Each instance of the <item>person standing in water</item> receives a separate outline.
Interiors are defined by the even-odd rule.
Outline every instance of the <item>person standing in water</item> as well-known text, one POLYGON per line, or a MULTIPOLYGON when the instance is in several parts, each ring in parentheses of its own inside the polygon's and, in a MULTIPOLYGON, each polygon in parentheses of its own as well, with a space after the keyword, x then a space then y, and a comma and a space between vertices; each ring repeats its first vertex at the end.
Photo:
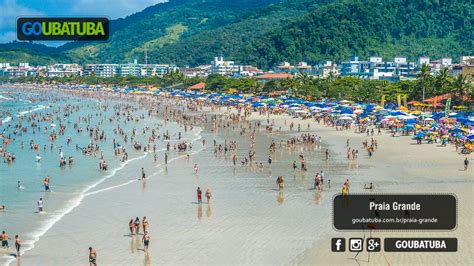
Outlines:
POLYGON ((4 230, 1 235, 2 247, 3 248, 8 249, 9 247, 8 241, 10 238, 6 233, 4 230))
POLYGON ((145 168, 141 168, 142 178, 140 179, 145 180, 146 176, 144 169, 145 168))
POLYGON ((211 194, 209 187, 208 189, 207 189, 205 194, 207 199, 207 203, 210 204, 211 194))
POLYGON ((140 222, 139 218, 137 216, 134 222, 135 234, 137 235, 139 234, 140 222))
POLYGON ((42 198, 40 198, 37 203, 38 207, 38 213, 44 212, 43 211, 43 206, 44 208, 43 203, 43 202, 42 198))
POLYGON ((147 218, 145 217, 147 216, 143 217, 142 222, 143 232, 147 232, 148 230, 149 222, 147 218))
POLYGON ((96 250, 91 247, 89 247, 89 260, 90 266, 96 266, 97 264, 96 262, 97 254, 96 250))
POLYGON ((144 232, 143 238, 142 238, 144 245, 144 252, 147 253, 148 253, 148 249, 150 237, 148 233, 149 232, 144 232))
POLYGON ((129 228, 131 237, 132 236, 134 235, 134 222, 132 218, 129 222, 129 228))
POLYGON ((195 164, 194 165, 194 174, 197 174, 198 172, 198 167, 197 163, 195 164))
POLYGON ((44 180, 44 183, 45 191, 50 192, 51 192, 49 184, 50 183, 50 179, 49 176, 46 176, 44 180))
POLYGON ((20 256, 21 242, 21 241, 18 235, 15 235, 15 247, 17 254, 16 256, 18 257, 20 256))
POLYGON ((197 192, 198 204, 202 204, 202 192, 199 186, 197 189, 197 192))

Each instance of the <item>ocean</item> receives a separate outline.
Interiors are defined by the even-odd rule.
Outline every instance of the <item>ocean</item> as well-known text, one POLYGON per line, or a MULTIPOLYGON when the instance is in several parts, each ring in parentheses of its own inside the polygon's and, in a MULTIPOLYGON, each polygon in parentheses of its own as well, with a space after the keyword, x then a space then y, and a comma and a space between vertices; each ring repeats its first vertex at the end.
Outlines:
MULTIPOLYGON (((138 104, 117 100, 100 100, 89 98, 80 98, 59 94, 44 94, 36 92, 21 92, 10 89, 1 89, 0 94, 0 130, 2 134, 1 144, 4 160, 0 164, 0 205, 6 205, 6 210, 0 212, 0 230, 5 230, 12 239, 9 250, 0 252, 0 264, 11 260, 13 255, 14 237, 17 233, 22 241, 22 250, 26 251, 34 247, 35 242, 59 220, 81 203, 84 197, 134 182, 141 177, 141 172, 127 172, 127 165, 149 159, 142 165, 149 169, 148 165, 153 164, 153 153, 133 149, 129 134, 127 143, 118 135, 119 128, 128 133, 136 130, 135 142, 148 143, 149 130, 154 127, 159 135, 163 133, 163 121, 154 116, 148 117, 146 110, 138 109, 131 113, 131 117, 138 117, 143 115, 143 119, 127 121, 123 116, 116 117, 114 106, 129 104, 136 107, 138 104), (103 152, 103 157, 108 165, 107 171, 99 171, 100 151, 92 155, 85 155, 81 150, 91 143, 97 144, 103 152), (127 162, 121 162, 122 155, 115 156, 112 139, 122 146, 126 148, 129 157, 127 162), (87 127, 97 127, 107 136, 107 141, 101 140, 96 141, 88 134, 87 127), (74 157, 74 163, 60 167, 59 163, 61 151, 64 158, 74 157), (51 192, 46 192, 42 183, 46 176, 50 177, 51 192), (44 202, 44 212, 37 213, 37 202, 41 197, 44 202), (7 153, 17 156, 13 162, 8 162, 5 158, 7 153), (57 137, 51 149, 50 133, 57 133, 57 137), (61 124, 65 126, 64 134, 58 134, 61 124), (75 110, 70 112, 65 109, 66 105, 75 110), (38 156, 42 157, 40 161, 36 161, 38 156), (82 128, 82 132, 78 133, 78 128, 82 128), (142 132, 148 127, 146 134, 142 132), (36 144, 38 149, 33 149, 36 144), (17 188, 20 181, 21 187, 17 188)), ((175 136, 181 130, 176 123, 168 122, 166 128, 170 135, 175 136)), ((156 151, 162 158, 165 151, 167 142, 159 141, 156 145, 156 151)), ((183 132, 183 139, 199 139, 199 129, 187 133, 183 132)))

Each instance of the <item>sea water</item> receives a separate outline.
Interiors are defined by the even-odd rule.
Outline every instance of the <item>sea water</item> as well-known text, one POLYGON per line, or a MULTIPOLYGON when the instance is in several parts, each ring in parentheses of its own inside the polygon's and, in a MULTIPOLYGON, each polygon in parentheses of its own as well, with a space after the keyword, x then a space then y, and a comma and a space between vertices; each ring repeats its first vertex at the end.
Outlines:
MULTIPOLYGON (((165 123, 156 117, 148 117, 145 110, 138 110, 134 116, 145 115, 145 119, 138 121, 127 121, 123 117, 110 123, 108 119, 114 115, 113 105, 118 102, 84 98, 75 98, 64 95, 47 96, 32 92, 21 92, 3 88, 0 92, 0 116, 2 137, 0 146, 6 151, 16 155, 16 161, 8 163, 0 157, 0 205, 6 205, 6 210, 0 212, 0 231, 5 230, 11 238, 9 250, 0 250, 0 265, 10 261, 14 255, 14 237, 17 233, 22 241, 22 250, 26 251, 34 247, 34 243, 59 220, 81 203, 82 199, 88 195, 133 182, 141 177, 141 173, 126 173, 127 164, 135 163, 147 157, 153 157, 153 153, 134 150, 130 140, 131 131, 135 128, 138 132, 134 140, 146 145, 149 133, 141 133, 146 125, 152 129, 165 123), (100 152, 94 156, 86 155, 75 147, 86 147, 92 140, 87 131, 87 126, 94 127, 103 121, 99 127, 107 135, 107 141, 97 141, 108 165, 108 171, 99 171, 100 152), (26 121, 26 117, 33 113, 44 115, 53 113, 53 121, 35 121, 38 125, 34 128, 26 121), (115 156, 112 141, 113 137, 126 149, 130 160, 121 163, 122 155, 115 156), (56 116, 59 116, 66 127, 64 135, 59 135, 51 150, 49 135, 54 130, 59 131, 59 122, 56 116), (74 112, 68 117, 64 116, 63 108, 68 104, 80 106, 80 111, 74 112), (72 165, 59 166, 60 148, 66 160, 71 155, 75 160, 72 165), (112 131, 119 126, 128 134, 129 140, 127 144, 112 131), (42 180, 49 175, 51 192, 45 192, 42 180), (37 202, 41 197, 44 202, 44 212, 37 213, 37 202), (28 131, 23 133, 18 129, 14 132, 20 119, 22 119, 22 127, 28 127, 28 131), (40 147, 35 152, 30 146, 31 139, 40 147), (79 134, 74 128, 75 123, 84 130, 79 134), (80 118, 91 115, 89 123, 80 118), (107 104, 110 108, 105 112, 100 108, 107 104), (21 181, 21 188, 17 187, 17 181, 21 181), (41 156, 41 161, 36 161, 36 156, 41 156), (73 140, 67 145, 68 136, 73 140), (3 141, 10 139, 8 145, 3 141)), ((158 130, 157 135, 167 130, 174 136, 180 130, 177 124, 168 122, 166 129, 158 130)), ((164 154, 166 142, 156 142, 157 153, 164 154)), ((198 131, 183 133, 183 138, 196 138, 198 131)))

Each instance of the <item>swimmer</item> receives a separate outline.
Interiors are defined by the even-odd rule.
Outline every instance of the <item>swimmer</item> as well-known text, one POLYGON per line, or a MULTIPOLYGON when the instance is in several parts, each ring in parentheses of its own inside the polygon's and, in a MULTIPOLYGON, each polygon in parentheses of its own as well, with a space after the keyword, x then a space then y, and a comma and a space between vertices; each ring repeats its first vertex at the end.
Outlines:
POLYGON ((0 211, 2 211, 6 209, 6 206, 4 205, 0 205, 0 211))
POLYGON ((40 157, 38 153, 36 156, 36 162, 41 162, 41 158, 42 160, 41 155, 40 157))
POLYGON ((374 189, 374 188, 372 181, 369 185, 368 187, 367 184, 364 184, 364 189, 369 189, 370 190, 374 189))

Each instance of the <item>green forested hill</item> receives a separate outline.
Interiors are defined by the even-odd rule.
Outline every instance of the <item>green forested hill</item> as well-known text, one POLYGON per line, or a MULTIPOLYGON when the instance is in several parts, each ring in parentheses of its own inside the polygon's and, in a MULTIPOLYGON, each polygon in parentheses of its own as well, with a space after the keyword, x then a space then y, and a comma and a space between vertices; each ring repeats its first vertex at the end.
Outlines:
POLYGON ((389 58, 398 55, 403 55, 413 59, 422 55, 434 57, 449 56, 457 59, 461 54, 474 54, 474 4, 472 0, 311 0, 172 0, 167 3, 155 5, 126 18, 113 21, 110 41, 106 43, 74 43, 51 49, 36 45, 22 44, 0 45, 0 61, 16 62, 18 58, 29 60, 32 64, 57 61, 84 63, 122 63, 137 59, 144 62, 144 49, 148 51, 149 63, 174 63, 180 65, 208 64, 214 56, 221 55, 242 63, 250 63, 266 68, 283 61, 316 63, 325 59, 342 60, 354 54, 365 56, 376 54, 389 58))
POLYGON ((236 58, 245 58, 250 62, 264 66, 269 66, 284 60, 316 62, 326 59, 343 60, 354 54, 361 56, 377 55, 388 57, 403 55, 413 58, 424 55, 435 57, 451 56, 456 59, 463 54, 472 54, 474 50, 474 2, 470 0, 463 1, 447 0, 427 0, 423 1, 401 0, 355 0, 353 1, 338 1, 318 8, 309 12, 286 27, 277 29, 254 41, 239 51, 236 58))

